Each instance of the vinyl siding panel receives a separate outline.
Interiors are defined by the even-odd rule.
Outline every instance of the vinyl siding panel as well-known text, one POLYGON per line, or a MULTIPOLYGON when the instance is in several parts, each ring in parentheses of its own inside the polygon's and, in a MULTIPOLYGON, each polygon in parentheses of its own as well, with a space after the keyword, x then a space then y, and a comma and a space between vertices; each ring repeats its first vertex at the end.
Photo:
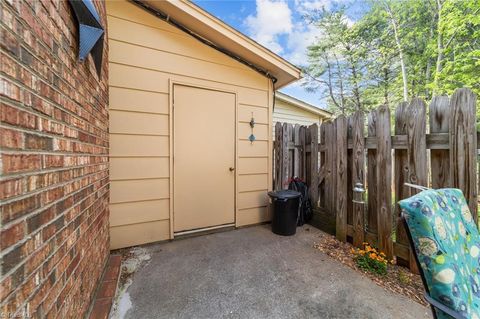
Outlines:
POLYGON ((245 174, 267 174, 268 172, 268 159, 267 157, 259 158, 251 157, 248 157, 244 158, 240 158, 238 161, 238 170, 240 175, 245 174))
POLYGON ((270 216, 268 207, 258 207, 260 208, 255 208, 243 209, 239 210, 238 214, 237 215, 237 225, 240 226, 244 226, 257 223, 270 221, 271 217, 270 216))
POLYGON ((274 140, 275 134, 275 126, 277 122, 286 123, 296 124, 308 126, 315 124, 321 125, 323 119, 320 115, 310 112, 292 104, 276 99, 275 104, 275 108, 273 113, 273 117, 272 136, 274 140))
POLYGON ((111 186, 110 207, 111 245, 112 249, 147 243, 171 238, 171 168, 170 140, 171 136, 170 91, 171 81, 236 93, 237 100, 236 147, 237 164, 236 225, 241 226, 268 221, 268 210, 265 193, 271 186, 271 148, 272 92, 269 80, 245 65, 215 50, 127 1, 107 1, 109 60, 110 130, 110 168, 111 186), (249 125, 252 115, 256 123, 253 133, 258 140, 252 143, 247 139, 252 132, 249 125))
POLYGON ((111 246, 111 250, 126 247, 161 241, 169 239, 169 220, 163 220, 161 221, 151 221, 140 223, 117 226, 110 227, 111 246))

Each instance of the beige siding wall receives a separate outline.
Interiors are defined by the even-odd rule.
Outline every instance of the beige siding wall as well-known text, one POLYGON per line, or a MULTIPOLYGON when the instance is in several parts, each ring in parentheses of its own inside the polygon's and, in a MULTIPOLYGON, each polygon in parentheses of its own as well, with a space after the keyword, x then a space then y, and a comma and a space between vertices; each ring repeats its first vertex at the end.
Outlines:
POLYGON ((170 146, 171 140, 170 95, 172 82, 179 82, 222 90, 235 91, 237 95, 237 132, 236 225, 241 226, 267 221, 268 215, 266 192, 271 186, 271 120, 271 88, 269 80, 244 65, 205 45, 130 3, 123 1, 107 1, 108 20, 110 99, 110 152, 111 200, 110 209, 111 245, 113 249, 172 238, 171 167, 170 146), (247 140, 251 132, 249 124, 252 114, 257 123, 254 132, 258 140, 252 144, 247 140))
POLYGON ((274 132, 276 123, 278 122, 304 125, 308 126, 315 123, 320 124, 322 121, 322 117, 319 115, 300 108, 291 104, 278 99, 276 99, 275 104, 275 108, 273 114, 273 128, 272 126, 273 137, 275 136, 274 132))

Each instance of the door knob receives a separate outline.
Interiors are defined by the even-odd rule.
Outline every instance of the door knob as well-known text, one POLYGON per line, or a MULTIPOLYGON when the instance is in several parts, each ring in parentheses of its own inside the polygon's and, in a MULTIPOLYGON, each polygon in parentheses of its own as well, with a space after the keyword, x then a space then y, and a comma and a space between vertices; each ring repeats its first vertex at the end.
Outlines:
POLYGON ((229 169, 230 171, 234 171, 236 169, 234 167, 230 167, 229 169))

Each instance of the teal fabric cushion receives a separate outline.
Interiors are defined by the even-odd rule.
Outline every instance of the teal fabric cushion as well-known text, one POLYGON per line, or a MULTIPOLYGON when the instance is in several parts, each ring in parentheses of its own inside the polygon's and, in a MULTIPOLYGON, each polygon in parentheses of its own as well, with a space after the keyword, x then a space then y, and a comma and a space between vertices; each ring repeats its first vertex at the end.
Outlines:
MULTIPOLYGON (((417 255, 424 273, 431 297, 469 318, 480 319, 480 236, 465 199, 461 191, 457 189, 442 189, 438 190, 427 190, 398 203, 405 215, 407 223, 411 233, 417 255)), ((437 310, 438 318, 451 318, 446 314, 437 310)))

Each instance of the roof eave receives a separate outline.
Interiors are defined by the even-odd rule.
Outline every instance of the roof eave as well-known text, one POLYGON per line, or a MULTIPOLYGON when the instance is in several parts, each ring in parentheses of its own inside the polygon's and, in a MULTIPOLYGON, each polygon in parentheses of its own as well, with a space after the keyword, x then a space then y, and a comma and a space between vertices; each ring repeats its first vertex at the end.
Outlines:
POLYGON ((189 1, 185 0, 164 0, 160 1, 150 0, 140 0, 144 3, 166 14, 172 19, 190 29, 200 36, 220 47, 234 53, 243 59, 263 69, 278 80, 274 87, 278 89, 301 78, 301 70, 297 67, 240 32, 225 23, 189 1))
POLYGON ((334 115, 330 112, 326 110, 322 109, 310 104, 303 101, 297 99, 291 96, 281 92, 277 92, 276 97, 277 98, 282 101, 289 104, 293 105, 302 109, 326 118, 330 118, 334 115))

